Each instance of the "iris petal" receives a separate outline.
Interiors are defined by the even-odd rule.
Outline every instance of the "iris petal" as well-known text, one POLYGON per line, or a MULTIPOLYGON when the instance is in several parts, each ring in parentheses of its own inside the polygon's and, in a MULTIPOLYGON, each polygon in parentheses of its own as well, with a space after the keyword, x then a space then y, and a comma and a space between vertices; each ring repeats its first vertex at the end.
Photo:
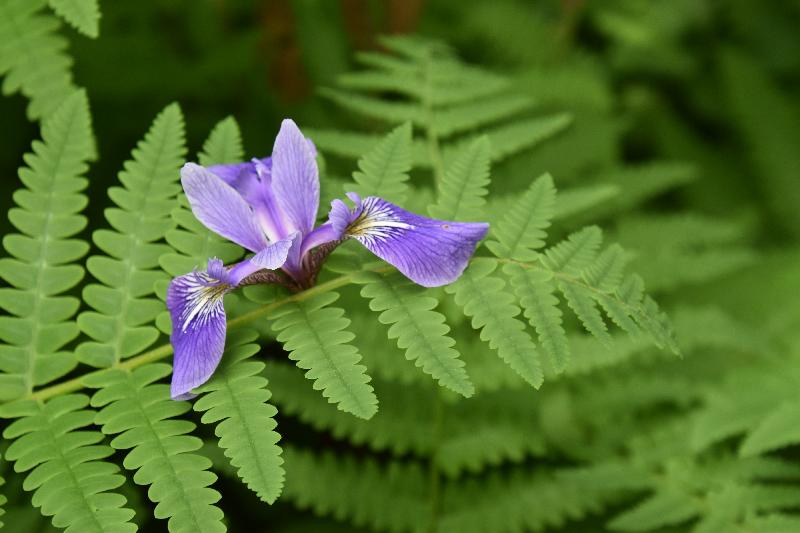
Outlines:
MULTIPOLYGON (((205 272, 195 272, 172 279, 167 294, 167 304, 172 320, 171 342, 174 349, 173 373, 171 387, 171 396, 176 399, 184 399, 191 396, 190 391, 208 380, 218 365, 223 353, 226 334, 226 317, 223 305, 223 297, 232 287, 226 283, 213 278, 205 272)), ((209 271, 216 271, 210 263, 209 271)))
POLYGON ((320 192, 318 170, 314 154, 314 148, 302 134, 296 124, 289 118, 282 122, 281 128, 276 138, 272 156, 272 190, 279 205, 289 224, 288 232, 299 232, 303 235, 310 233, 313 228, 319 206, 320 192))
POLYGON ((201 166, 188 162, 181 170, 181 179, 183 187, 195 216, 207 227, 221 236, 254 252, 259 252, 268 244, 263 232, 260 228, 253 212, 244 199, 233 188, 220 178, 201 166))
POLYGON ((394 266, 402 273, 417 284, 428 287, 440 286, 453 282, 462 274, 475 250, 477 243, 485 236, 489 226, 485 223, 468 223, 437 220, 414 214, 378 197, 367 197, 362 201, 356 195, 349 196, 357 203, 355 209, 351 210, 341 201, 334 201, 330 215, 330 223, 346 237, 354 238, 376 255, 394 266))
POLYGON ((262 176, 256 171, 256 161, 268 174, 271 170, 271 158, 267 157, 262 159, 255 159, 252 161, 240 163, 215 165, 207 167, 208 170, 219 177, 235 190, 251 205, 255 205, 262 201, 263 191, 262 176))

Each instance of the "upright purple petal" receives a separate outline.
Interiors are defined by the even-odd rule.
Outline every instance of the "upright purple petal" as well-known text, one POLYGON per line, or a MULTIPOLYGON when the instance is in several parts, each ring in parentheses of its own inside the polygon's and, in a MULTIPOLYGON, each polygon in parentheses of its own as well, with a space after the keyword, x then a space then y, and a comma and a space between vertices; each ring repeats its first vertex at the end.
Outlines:
POLYGON ((188 162, 181 170, 181 181, 194 214, 205 226, 222 236, 254 252, 262 250, 267 245, 267 240, 247 202, 233 188, 220 178, 201 166, 188 162))
MULTIPOLYGON (((223 297, 232 287, 226 283, 213 278, 205 272, 195 272, 172 279, 167 293, 167 304, 172 321, 171 341, 174 351, 173 371, 171 387, 171 396, 176 399, 184 399, 191 396, 190 391, 208 380, 218 365, 223 353, 226 334, 226 318, 223 303, 223 297)), ((209 261, 209 270, 216 272, 209 261)))
POLYGON ((362 203, 356 195, 347 195, 357 203, 355 209, 351 210, 340 200, 334 201, 330 215, 331 226, 342 232, 344 237, 355 238, 376 255, 394 266, 402 273, 416 283, 428 287, 440 286, 453 282, 462 274, 475 250, 477 243, 485 236, 489 226, 485 223, 467 223, 436 220, 411 213, 378 197, 366 197, 362 203))
POLYGON ((262 159, 254 159, 251 161, 239 163, 214 165, 207 167, 208 170, 219 177, 240 194, 249 204, 254 205, 262 200, 263 192, 263 186, 261 176, 256 170, 256 162, 268 173, 271 171, 271 158, 267 157, 262 159))
POLYGON ((272 157, 272 190, 278 203, 288 222, 288 232, 299 232, 303 235, 308 234, 313 228, 319 205, 320 190, 317 164, 315 160, 313 147, 302 134, 296 124, 291 119, 284 119, 275 141, 272 157))

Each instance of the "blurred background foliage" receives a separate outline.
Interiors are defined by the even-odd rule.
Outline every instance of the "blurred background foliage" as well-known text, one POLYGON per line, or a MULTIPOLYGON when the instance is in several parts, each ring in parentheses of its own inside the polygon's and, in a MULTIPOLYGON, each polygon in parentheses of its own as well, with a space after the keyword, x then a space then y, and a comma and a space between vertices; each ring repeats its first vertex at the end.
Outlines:
MULTIPOLYGON (((673 317, 686 358, 680 362, 621 339, 603 356, 594 355, 581 367, 580 338, 574 350, 575 369, 535 394, 493 368, 481 367, 481 352, 464 353, 471 375, 486 394, 476 408, 448 403, 449 431, 465 439, 435 457, 426 434, 434 427, 424 387, 402 386, 404 375, 372 359, 397 352, 364 353, 368 366, 376 365, 382 409, 375 436, 314 397, 303 398, 292 385, 298 378, 276 363, 270 378, 287 456, 288 484, 283 498, 273 507, 263 506, 241 486, 222 477, 223 507, 235 531, 408 531, 429 514, 425 462, 438 460, 444 474, 440 531, 614 530, 633 531, 800 531, 800 521, 784 510, 800 507, 800 474, 795 443, 800 442, 800 138, 800 1, 700 0, 492 0, 267 0, 167 0, 156 2, 102 2, 101 37, 91 41, 66 28, 75 81, 88 89, 101 158, 90 170, 90 198, 102 198, 149 118, 170 101, 179 101, 186 114, 189 145, 197 148, 214 123, 231 113, 241 125, 247 155, 266 155, 280 119, 290 115, 303 127, 332 131, 386 132, 394 121, 361 116, 338 104, 330 87, 347 87, 346 73, 357 70, 359 52, 383 50, 379 35, 412 32, 448 45, 460 59, 507 78, 512 92, 535 101, 535 114, 569 113, 572 122, 560 134, 537 147, 505 159, 493 166, 493 195, 511 197, 542 172, 551 172, 560 191, 575 189, 573 209, 558 220, 557 236, 588 222, 597 223, 633 253, 633 266, 673 317)), ((2 207, 8 209, 20 158, 38 129, 26 116, 27 100, 18 94, 0 99, 0 172, 7 182, 2 207)), ((5 522, 25 525, 13 531, 45 531, 36 511, 10 502, 5 522)), ((353 168, 352 159, 321 142, 331 176, 346 176, 353 168)), ((103 202, 92 202, 88 214, 95 223, 101 221, 103 202)), ((367 336, 370 331, 355 320, 354 332, 367 336)))

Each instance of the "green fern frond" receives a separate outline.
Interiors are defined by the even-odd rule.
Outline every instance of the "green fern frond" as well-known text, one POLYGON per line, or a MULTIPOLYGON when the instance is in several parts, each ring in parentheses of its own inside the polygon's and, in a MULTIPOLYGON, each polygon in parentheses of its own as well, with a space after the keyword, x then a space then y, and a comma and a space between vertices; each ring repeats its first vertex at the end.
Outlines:
POLYGON ((515 317, 522 311, 513 303, 514 299, 512 295, 504 291, 505 283, 502 279, 489 275, 497 268, 497 262, 489 260, 473 261, 470 266, 455 283, 446 287, 447 292, 454 295, 455 301, 472 320, 472 328, 481 330, 480 337, 510 366, 526 381, 537 389, 543 381, 543 374, 540 358, 532 339, 525 330, 525 324, 515 317))
POLYGON ((168 246, 158 243, 174 225, 170 215, 179 186, 177 182, 185 151, 183 118, 179 107, 172 103, 158 115, 149 131, 133 152, 133 159, 126 163, 118 178, 124 187, 111 187, 107 193, 117 206, 107 209, 105 215, 112 228, 94 231, 93 238, 95 244, 108 255, 90 257, 87 262, 88 271, 103 284, 89 284, 83 291, 84 300, 95 310, 82 312, 78 319, 79 328, 92 339, 81 344, 75 352, 80 361, 98 367, 108 367, 126 358, 140 353, 154 343, 160 333, 151 324, 163 309, 163 304, 152 296, 155 282, 165 279, 165 274, 158 268, 160 256, 171 250, 168 246))
POLYGON ((49 0, 50 7, 61 17, 78 31, 91 38, 96 38, 99 34, 99 25, 100 13, 98 0, 49 0))
POLYGON ((602 231, 596 226, 589 226, 570 235, 564 240, 552 247, 548 248, 542 260, 543 265, 552 271, 560 271, 572 276, 578 276, 585 269, 591 267, 595 259, 602 240, 602 231))
POLYGON ((398 274, 383 275, 375 273, 365 273, 359 276, 353 281, 363 284, 360 295, 370 300, 370 309, 380 313, 378 319, 381 323, 390 325, 388 333, 390 339, 396 339, 398 347, 405 350, 406 359, 412 361, 426 373, 432 376, 439 384, 467 397, 474 393, 474 387, 467 374, 459 353, 453 347, 455 342, 448 334, 450 328, 445 322, 445 317, 434 310, 438 303, 437 299, 424 294, 424 290, 398 274))
POLYGON ((422 469, 416 465, 392 462, 382 467, 372 460, 360 461, 350 457, 338 457, 331 454, 318 455, 288 446, 284 452, 287 474, 287 480, 283 495, 300 509, 311 509, 317 516, 332 516, 340 520, 345 520, 356 526, 367 526, 376 530, 400 533, 417 530, 427 517, 428 505, 424 497, 426 485, 422 469))
POLYGON ((373 119, 382 121, 391 124, 408 122, 419 126, 424 120, 424 109, 418 104, 400 101, 388 101, 376 97, 353 94, 339 90, 327 88, 321 90, 320 94, 348 111, 373 119))
POLYGON ((101 443, 103 435, 98 431, 86 427, 93 424, 96 412, 86 408, 89 403, 88 395, 70 394, 55 398, 44 404, 33 401, 27 401, 4 405, 2 416, 17 419, 4 430, 3 437, 13 441, 6 451, 6 459, 13 461, 16 472, 29 472, 22 487, 33 492, 32 503, 45 516, 51 516, 53 525, 72 533, 94 532, 99 533, 117 532, 123 533, 136 531, 137 527, 131 520, 135 512, 125 507, 126 498, 113 490, 125 483, 117 465, 103 460, 114 452, 111 448, 101 443))
POLYGON ((353 173, 354 183, 349 183, 344 186, 345 192, 355 192, 362 196, 379 196, 393 202, 401 204, 406 200, 408 187, 407 182, 409 178, 408 173, 411 168, 411 125, 407 123, 396 128, 358 161, 359 170, 353 173))
POLYGON ((482 208, 486 202, 484 198, 488 192, 487 188, 490 181, 489 167, 491 147, 487 136, 482 136, 456 154, 448 165, 443 179, 439 185, 438 197, 437 203, 429 208, 429 214, 433 217, 444 220, 467 221, 480 220, 483 215, 482 208))
POLYGON ((87 202, 86 196, 80 192, 88 185, 83 176, 93 152, 90 116, 86 94, 77 90, 43 122, 42 141, 33 142, 33 152, 25 156, 27 167, 20 168, 19 175, 25 187, 13 194, 16 205, 8 213, 9 221, 22 233, 5 235, 3 246, 12 257, 0 259, 0 275, 10 286, 0 290, 0 306, 11 315, 0 318, 0 337, 6 344, 0 346, 0 398, 7 400, 17 398, 32 391, 35 386, 50 382, 68 373, 77 363, 72 353, 62 351, 62 347, 78 335, 78 329, 72 318, 79 305, 77 298, 60 295, 78 284, 85 274, 83 268, 73 263, 87 252, 88 244, 73 237, 86 226, 86 218, 79 214, 87 202))
POLYGON ((223 512, 214 505, 220 498, 220 494, 209 486, 218 478, 208 470, 211 466, 210 460, 195 453, 202 445, 201 439, 189 435, 195 428, 194 423, 176 418, 190 410, 190 403, 171 400, 169 392, 169 385, 155 382, 171 374, 171 366, 154 362, 131 371, 114 369, 95 375, 86 382, 87 386, 99 389, 92 398, 92 405, 100 409, 94 421, 106 435, 115 435, 110 444, 113 449, 129 451, 123 461, 124 468, 135 471, 133 481, 140 485, 149 485, 148 496, 156 505, 154 512, 156 518, 169 520, 169 529, 171 533, 224 532, 223 512))
POLYGON ((496 256, 522 261, 529 261, 538 257, 538 249, 544 246, 546 235, 545 229, 550 226, 550 220, 555 212, 555 204, 556 192, 551 176, 543 175, 533 182, 529 188, 518 202, 511 206, 507 213, 492 229, 492 235, 496 240, 487 241, 487 246, 496 256))
POLYGON ((283 344, 286 351, 290 352, 289 358, 297 362, 298 367, 308 371, 305 376, 314 382, 314 388, 322 391, 323 396, 343 410, 368 420, 377 412, 378 403, 365 367, 360 364, 361 356, 356 348, 348 343, 356 337, 346 329, 350 323, 342 309, 329 306, 340 297, 337 292, 329 292, 301 301, 295 301, 281 307, 273 316, 272 328, 277 334, 277 340, 283 344))
POLYGON ((216 423, 215 433, 219 440, 219 444, 245 484, 265 502, 274 503, 283 488, 284 473, 282 465, 281 450, 277 445, 280 436, 275 430, 277 409, 267 402, 271 396, 266 379, 260 375, 265 366, 262 362, 249 360, 259 349, 259 345, 251 343, 258 337, 254 332, 238 331, 227 336, 225 353, 220 366, 216 371, 212 380, 198 391, 203 395, 193 403, 194 411, 203 412, 202 422, 206 424, 216 423))
POLYGON ((68 42, 58 32, 61 23, 51 13, 42 11, 46 4, 46 0, 3 0, 0 4, 0 76, 5 76, 2 87, 2 93, 8 95, 19 91, 30 100, 26 114, 32 119, 39 119, 47 116, 57 108, 61 102, 75 90, 71 71, 72 60, 65 52, 68 42))

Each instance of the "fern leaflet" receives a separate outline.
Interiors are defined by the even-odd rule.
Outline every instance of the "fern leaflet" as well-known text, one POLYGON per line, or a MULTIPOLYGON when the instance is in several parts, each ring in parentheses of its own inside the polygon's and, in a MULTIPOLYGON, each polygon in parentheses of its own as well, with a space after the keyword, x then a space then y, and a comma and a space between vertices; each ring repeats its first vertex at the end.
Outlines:
POLYGON ((49 0, 50 7, 67 22, 80 32, 91 38, 96 38, 99 34, 99 24, 100 14, 98 0, 49 0))

